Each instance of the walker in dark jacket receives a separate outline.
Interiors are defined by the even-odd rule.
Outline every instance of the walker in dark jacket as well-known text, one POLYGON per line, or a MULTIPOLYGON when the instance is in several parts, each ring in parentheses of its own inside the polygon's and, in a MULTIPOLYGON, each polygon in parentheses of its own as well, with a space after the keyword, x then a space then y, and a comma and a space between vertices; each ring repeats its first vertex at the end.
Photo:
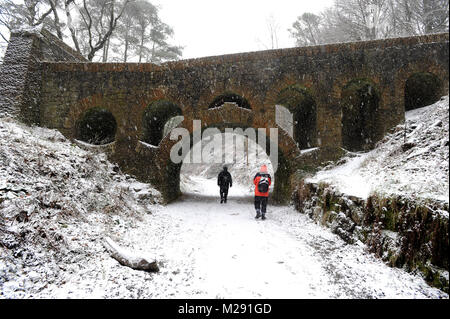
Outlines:
POLYGON ((231 175, 228 171, 226 166, 225 166, 218 176, 218 186, 220 187, 220 191, 221 203, 225 203, 227 202, 227 198, 228 192, 229 187, 232 187, 232 179, 231 175))

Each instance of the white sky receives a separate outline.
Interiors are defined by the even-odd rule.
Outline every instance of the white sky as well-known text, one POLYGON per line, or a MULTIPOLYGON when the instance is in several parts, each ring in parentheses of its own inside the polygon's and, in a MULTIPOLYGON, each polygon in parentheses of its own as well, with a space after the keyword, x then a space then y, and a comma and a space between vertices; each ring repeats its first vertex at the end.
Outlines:
MULTIPOLYGON (((332 6, 334 0, 203 0, 149 0, 160 8, 160 18, 174 29, 173 44, 184 46, 182 59, 218 55, 271 49, 270 33, 268 27, 268 21, 272 16, 277 28, 278 48, 292 47, 296 44, 288 31, 298 16, 305 12, 318 13, 327 7, 332 6)), ((0 46, 0 56, 4 55, 0 46)), ((66 42, 73 45, 67 37, 66 42)))
POLYGON ((190 58, 262 50, 271 48, 267 21, 272 15, 278 26, 278 48, 296 46, 288 31, 298 16, 305 12, 318 13, 326 7, 332 6, 334 0, 203 0, 153 0, 149 1, 160 7, 160 18, 174 29, 174 44, 184 46, 183 59, 190 58))

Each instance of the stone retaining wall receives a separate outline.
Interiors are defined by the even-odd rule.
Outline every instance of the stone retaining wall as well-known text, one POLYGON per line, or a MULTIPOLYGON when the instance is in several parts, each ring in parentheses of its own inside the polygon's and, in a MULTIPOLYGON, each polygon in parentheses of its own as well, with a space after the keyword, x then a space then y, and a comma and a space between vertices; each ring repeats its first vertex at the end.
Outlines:
POLYGON ((353 244, 359 241, 368 245, 370 252, 381 258, 390 266, 403 268, 408 271, 420 273, 428 283, 448 293, 449 289, 449 232, 448 228, 449 210, 448 203, 428 200, 421 202, 415 202, 400 196, 387 197, 372 195, 366 200, 340 193, 327 184, 316 184, 300 181, 293 196, 297 210, 307 215, 317 222, 328 227, 349 244, 353 244))

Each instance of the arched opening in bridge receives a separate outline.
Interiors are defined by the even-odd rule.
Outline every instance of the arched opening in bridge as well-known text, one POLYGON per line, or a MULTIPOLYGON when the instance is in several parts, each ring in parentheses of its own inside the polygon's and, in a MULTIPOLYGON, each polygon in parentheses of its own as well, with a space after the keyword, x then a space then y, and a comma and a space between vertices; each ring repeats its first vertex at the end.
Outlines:
POLYGON ((356 79, 347 83, 343 88, 341 96, 342 118, 341 122, 342 126, 342 143, 344 148, 351 151, 358 151, 367 150, 373 147, 376 141, 377 131, 377 120, 376 118, 380 99, 379 94, 373 83, 367 79, 356 79))
POLYGON ((111 112, 103 108, 95 107, 84 112, 76 123, 76 139, 95 145, 101 145, 110 143, 114 141, 117 128, 117 124, 115 119, 111 112))
POLYGON ((229 190, 229 198, 252 196, 254 188, 253 178, 263 164, 267 165, 268 170, 272 177, 272 184, 270 188, 272 193, 275 185, 275 179, 273 167, 270 158, 264 149, 253 140, 244 135, 234 133, 228 134, 221 133, 211 136, 210 141, 205 142, 201 145, 202 151, 202 163, 193 163, 193 156, 194 148, 199 146, 200 142, 193 146, 187 155, 181 167, 180 176, 180 189, 182 193, 207 196, 211 196, 219 198, 219 188, 217 184, 218 175, 222 170, 225 165, 232 176, 233 185, 229 190))
POLYGON ((143 116, 143 133, 142 140, 146 143, 156 146, 158 146, 163 137, 174 127, 178 125, 182 120, 182 110, 175 104, 166 100, 159 100, 151 103, 145 110, 143 116))
POLYGON ((408 78, 405 85, 404 100, 405 98, 405 111, 411 110, 433 104, 440 99, 442 92, 442 83, 439 78, 435 75, 431 73, 425 72, 419 72, 415 73, 408 78))
POLYGON ((309 89, 306 88, 299 85, 291 85, 280 91, 276 103, 278 105, 286 107, 292 114, 293 122, 293 137, 300 149, 308 149, 317 146, 317 110, 316 103, 309 89))
POLYGON ((251 107, 248 101, 243 97, 237 94, 230 92, 226 92, 216 97, 210 104, 208 108, 210 109, 213 108, 219 107, 221 106, 226 102, 236 103, 239 107, 247 109, 251 109, 251 107))
MULTIPOLYGON (((273 192, 271 198, 272 203, 287 203, 290 198, 290 179, 292 176, 292 170, 291 163, 286 159, 284 154, 279 146, 272 142, 272 145, 276 145, 276 153, 275 148, 269 147, 271 141, 269 136, 266 136, 266 156, 270 157, 271 151, 277 159, 277 168, 273 175, 274 179, 273 192)), ((186 155, 181 163, 176 163, 169 159, 162 163, 160 172, 163 183, 162 184, 161 191, 167 201, 175 200, 181 194, 180 185, 180 174, 183 163, 186 164, 186 155)), ((274 168, 274 164, 270 161, 264 160, 260 160, 254 164, 254 166, 245 168, 247 175, 242 174, 241 180, 246 179, 245 185, 251 186, 254 170, 264 163, 270 167, 270 163, 274 168), (251 177, 249 182, 249 177, 251 177)), ((194 169, 201 172, 205 176, 212 179, 218 168, 220 168, 228 161, 224 161, 216 165, 212 164, 203 168, 199 168, 194 169), (211 170, 205 170, 211 166, 211 170)), ((207 127, 202 127, 202 133, 209 128, 218 128, 221 135, 225 133, 225 128, 237 128, 237 125, 226 123, 219 124, 207 127)), ((244 171, 242 161, 238 161, 239 164, 231 163, 237 166, 241 172, 244 171)), ((192 150, 194 145, 191 132, 189 149, 192 150)), ((252 158, 249 153, 249 162, 252 158)), ((249 141, 250 146, 253 143, 249 141)), ((241 129, 245 130, 246 126, 241 129)), ((190 172, 187 168, 185 171, 190 172)))

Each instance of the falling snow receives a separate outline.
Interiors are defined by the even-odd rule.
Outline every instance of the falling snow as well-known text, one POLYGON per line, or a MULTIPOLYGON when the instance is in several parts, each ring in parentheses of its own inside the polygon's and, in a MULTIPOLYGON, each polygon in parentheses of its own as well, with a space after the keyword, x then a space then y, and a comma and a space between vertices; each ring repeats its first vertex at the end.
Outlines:
MULTIPOLYGON (((276 206, 269 204, 267 221, 255 220, 251 191, 247 183, 250 175, 239 178, 230 190, 228 204, 219 204, 216 176, 203 174, 182 178, 183 197, 167 206, 160 205, 160 194, 148 184, 141 183, 124 174, 99 151, 87 151, 72 143, 55 130, 25 126, 9 119, 0 119, 0 298, 374 298, 448 298, 447 294, 426 284, 420 276, 387 266, 368 252, 364 244, 348 245, 328 229, 317 224, 290 206, 276 206), (103 244, 106 237, 111 238, 125 250, 158 262, 159 273, 151 273, 124 267, 109 255, 103 244)), ((408 141, 417 145, 401 155, 405 160, 409 156, 425 160, 427 153, 417 131, 420 124, 419 112, 428 119, 428 108, 408 115, 408 141)), ((441 114, 447 102, 447 120, 434 121, 435 126, 425 123, 422 127, 440 143, 436 148, 446 147, 448 161, 448 148, 436 132, 448 127, 448 97, 434 106, 433 113, 441 114)), ((346 164, 358 169, 364 161, 374 169, 376 164, 367 160, 370 155, 356 155, 346 164)), ((399 138, 387 138, 392 144, 389 149, 395 150, 404 143, 399 138)), ((429 184, 424 186, 435 197, 446 195, 429 184)), ((241 164, 230 167, 237 174, 242 171, 241 164)), ((442 157, 435 156, 433 164, 439 165, 442 157)), ((383 163, 388 159, 378 158, 383 163)))

